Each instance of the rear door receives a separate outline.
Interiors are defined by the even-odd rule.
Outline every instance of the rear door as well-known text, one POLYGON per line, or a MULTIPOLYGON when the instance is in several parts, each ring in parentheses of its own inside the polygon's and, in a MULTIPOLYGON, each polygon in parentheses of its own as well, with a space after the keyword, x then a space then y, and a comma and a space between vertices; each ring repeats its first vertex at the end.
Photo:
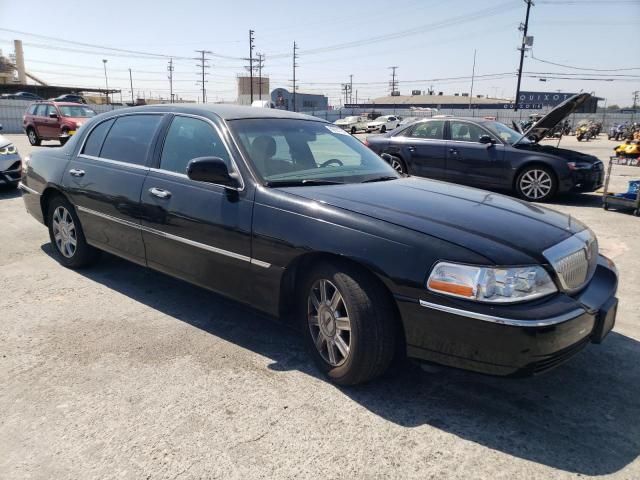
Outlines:
POLYGON ((120 116, 103 121, 92 128, 80 148, 78 155, 70 161, 63 177, 63 184, 81 220, 87 241, 91 244, 141 264, 146 263, 140 223, 140 194, 144 180, 149 170, 148 164, 163 118, 163 114, 136 114, 120 116))
POLYGON ((253 206, 253 196, 245 188, 231 189, 218 185, 189 180, 185 172, 189 161, 196 157, 211 156, 222 158, 226 163, 229 170, 239 172, 219 127, 209 120, 201 117, 177 114, 172 119, 163 143, 162 149, 144 182, 141 198, 143 213, 143 236, 149 266, 171 274, 237 299, 244 300, 249 289, 251 271, 251 222, 253 206))
POLYGON ((449 137, 446 148, 447 156, 446 164, 447 168, 447 179, 452 182, 482 187, 508 187, 510 171, 509 165, 504 162, 505 147, 498 137, 474 122, 463 120, 449 120, 449 137), (484 135, 488 135, 495 140, 496 144, 488 144, 480 143, 479 138, 484 135))
POLYGON ((446 143, 444 136, 445 120, 430 120, 424 122, 420 122, 403 131, 401 135, 394 136, 390 146, 387 150, 391 154, 395 153, 405 160, 409 173, 425 177, 446 180, 446 143))
POLYGON ((48 106, 47 104, 38 104, 33 117, 33 124, 39 137, 44 138, 48 138, 48 124, 47 120, 48 106))

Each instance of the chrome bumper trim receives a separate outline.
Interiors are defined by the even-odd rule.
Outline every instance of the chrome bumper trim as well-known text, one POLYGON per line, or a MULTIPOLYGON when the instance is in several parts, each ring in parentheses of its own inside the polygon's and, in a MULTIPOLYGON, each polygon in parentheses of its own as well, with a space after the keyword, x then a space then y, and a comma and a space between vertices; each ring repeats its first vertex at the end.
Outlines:
POLYGON ((162 237, 225 256, 250 263, 263 268, 267 268, 272 267, 270 263, 265 262, 243 255, 198 242, 148 227, 132 222, 99 212, 80 206, 76 206, 78 211, 86 213, 106 219, 120 224, 162 237))
POLYGON ((423 300, 419 300, 420 306, 448 313, 458 315, 482 321, 510 326, 521 327, 544 327, 559 324, 573 319, 585 313, 584 309, 576 309, 564 314, 544 319, 532 320, 524 320, 512 319, 490 315, 483 314, 437 304, 429 302, 423 300))
POLYGON ((40 193, 33 189, 25 185, 21 182, 19 182, 18 187, 20 189, 28 193, 34 194, 37 195, 41 195, 40 193))

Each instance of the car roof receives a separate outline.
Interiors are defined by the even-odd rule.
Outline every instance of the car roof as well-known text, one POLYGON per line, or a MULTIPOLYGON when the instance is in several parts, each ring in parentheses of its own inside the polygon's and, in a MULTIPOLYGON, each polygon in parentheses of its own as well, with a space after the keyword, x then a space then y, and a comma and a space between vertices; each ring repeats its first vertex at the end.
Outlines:
POLYGON ((477 123, 484 123, 493 122, 496 120, 490 120, 482 118, 474 117, 450 116, 433 116, 435 117, 422 118, 418 118, 417 122, 418 121, 441 120, 458 120, 469 121, 477 123))
POLYGON ((327 123, 324 119, 303 114, 283 110, 267 108, 261 108, 224 104, 160 104, 125 108, 112 111, 115 115, 125 113, 157 112, 184 113, 208 116, 215 115, 225 120, 268 118, 312 120, 327 123))

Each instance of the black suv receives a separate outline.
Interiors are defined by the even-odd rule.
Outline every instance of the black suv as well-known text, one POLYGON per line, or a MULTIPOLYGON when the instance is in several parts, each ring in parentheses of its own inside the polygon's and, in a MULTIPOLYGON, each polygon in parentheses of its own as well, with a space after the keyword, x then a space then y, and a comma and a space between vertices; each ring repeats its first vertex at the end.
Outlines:
POLYGON ((544 135, 589 98, 589 94, 580 94, 571 98, 547 114, 524 133, 517 132, 497 121, 472 118, 444 117, 419 121, 397 129, 384 135, 368 137, 365 143, 378 154, 388 154, 383 156, 399 172, 448 181, 482 188, 515 191, 521 198, 531 201, 545 201, 551 199, 556 193, 572 191, 595 191, 603 185, 603 164, 597 157, 570 150, 539 144, 544 135))

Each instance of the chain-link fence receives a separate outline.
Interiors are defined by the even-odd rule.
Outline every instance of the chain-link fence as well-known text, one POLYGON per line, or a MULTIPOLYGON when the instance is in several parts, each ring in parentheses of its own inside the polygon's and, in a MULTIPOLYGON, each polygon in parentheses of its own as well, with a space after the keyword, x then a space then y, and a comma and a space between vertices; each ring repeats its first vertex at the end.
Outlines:
MULTIPOLYGON (((388 115, 394 114, 403 118, 410 117, 428 118, 437 115, 449 115, 480 118, 491 117, 511 127, 512 122, 527 119, 532 113, 541 114, 547 113, 550 109, 540 110, 520 110, 516 112, 506 109, 489 110, 485 109, 472 109, 462 108, 458 109, 422 110, 416 110, 395 108, 379 109, 343 109, 336 110, 309 111, 305 113, 333 122, 346 116, 371 114, 388 115)), ((32 102, 20 100, 0 100, 0 122, 3 126, 3 133, 22 133, 22 118, 27 108, 32 102)), ((573 126, 582 120, 593 120, 602 122, 605 133, 610 126, 627 122, 632 123, 640 120, 640 114, 625 113, 599 112, 591 114, 574 114, 570 116, 569 120, 573 126)), ((90 107, 98 113, 127 107, 117 105, 103 105, 91 104, 90 107)))

